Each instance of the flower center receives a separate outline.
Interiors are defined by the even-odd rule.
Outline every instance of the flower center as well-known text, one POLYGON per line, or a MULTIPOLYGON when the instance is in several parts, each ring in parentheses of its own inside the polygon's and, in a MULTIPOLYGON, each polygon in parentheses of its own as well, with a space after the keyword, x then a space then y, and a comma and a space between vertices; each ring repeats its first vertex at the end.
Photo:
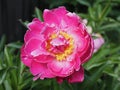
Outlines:
POLYGON ((72 54, 74 46, 73 43, 74 45, 74 41, 72 37, 68 34, 66 32, 60 31, 59 34, 54 33, 54 35, 53 33, 47 41, 47 46, 46 47, 47 51, 48 51, 53 54, 56 58, 56 60, 57 60, 61 61, 66 59, 70 54, 72 54))

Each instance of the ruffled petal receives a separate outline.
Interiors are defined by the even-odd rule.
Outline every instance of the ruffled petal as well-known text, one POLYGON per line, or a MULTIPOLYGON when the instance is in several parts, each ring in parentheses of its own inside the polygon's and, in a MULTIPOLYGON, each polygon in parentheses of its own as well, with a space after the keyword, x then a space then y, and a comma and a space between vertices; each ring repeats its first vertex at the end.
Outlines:
POLYGON ((80 56, 81 62, 82 64, 88 61, 91 57, 93 53, 94 48, 93 50, 94 44, 92 39, 91 39, 89 44, 88 42, 88 47, 86 47, 85 52, 80 56))
POLYGON ((62 29, 66 27, 75 27, 79 25, 80 24, 80 20, 79 16, 78 16, 74 13, 69 12, 64 8, 66 7, 61 6, 63 7, 60 7, 56 9, 51 10, 45 9, 43 14, 44 20, 45 22, 51 25, 58 25, 56 26, 60 29, 61 27, 62 29))
POLYGON ((43 15, 44 21, 50 25, 54 26, 59 25, 59 23, 58 16, 54 14, 51 10, 45 9, 43 15))
POLYGON ((67 57, 66 60, 71 62, 74 63, 75 63, 74 68, 77 72, 80 68, 81 62, 81 61, 78 53, 74 52, 74 53, 67 57))
POLYGON ((41 36, 40 33, 35 32, 31 30, 27 30, 25 35, 24 38, 25 43, 27 43, 30 39, 35 38, 40 39, 38 40, 44 41, 45 40, 42 34, 41 36))
POLYGON ((68 26, 70 26, 74 27, 74 28, 79 26, 80 22, 80 20, 79 16, 78 16, 74 13, 69 12, 66 14, 66 18, 64 18, 65 23, 66 22, 68 26))
POLYGON ((30 36, 34 37, 35 36, 36 38, 36 36, 42 39, 43 39, 43 36, 46 37, 50 35, 51 33, 55 32, 55 27, 53 26, 51 26, 44 22, 41 22, 39 19, 35 18, 32 22, 28 24, 28 26, 29 30, 27 32, 25 36, 25 42, 28 38, 29 40, 29 37, 32 37, 30 36), (33 35, 33 36, 32 36, 32 35, 33 35))
POLYGON ((31 65, 30 70, 33 75, 41 74, 45 73, 44 72, 47 68, 45 64, 41 64, 34 61, 33 61, 31 65))
MULTIPOLYGON (((90 36, 87 34, 87 36, 85 36, 85 30, 82 30, 82 29, 85 29, 85 27, 77 27, 72 29, 67 29, 65 30, 69 35, 71 35, 72 38, 73 38, 74 41, 74 47, 79 47, 77 48, 78 49, 78 51, 82 51, 85 48, 85 44, 87 43, 87 40, 86 40, 87 36, 90 36)), ((89 38, 89 37, 88 37, 89 38)))
POLYGON ((60 38, 56 38, 54 39, 49 43, 54 46, 58 46, 65 45, 65 40, 60 38))
POLYGON ((77 71, 80 69, 81 61, 79 56, 78 53, 75 59, 76 62, 74 63, 76 63, 74 69, 75 67, 76 72, 77 71))
POLYGON ((48 62, 48 67, 51 72, 58 76, 59 76, 63 77, 68 76, 72 73, 74 69, 74 64, 76 63, 64 61, 59 61, 55 60, 53 61, 49 63, 48 62))
POLYGON ((92 55, 93 51, 93 40, 92 40, 90 35, 86 32, 86 29, 84 25, 82 27, 82 24, 79 26, 80 27, 75 30, 74 29, 69 31, 66 31, 73 37, 74 41, 74 49, 75 47, 74 52, 78 53, 82 64, 88 60, 92 55))
POLYGON ((35 61, 32 61, 32 63, 30 69, 31 73, 35 76, 38 76, 39 74, 40 79, 48 78, 52 78, 56 76, 51 73, 50 72, 47 67, 46 64, 42 64, 35 61))
POLYGON ((53 62, 51 61, 55 59, 56 58, 50 55, 41 54, 43 55, 41 55, 40 55, 36 57, 35 56, 35 61, 39 63, 46 63, 53 62))
POLYGON ((44 27, 44 23, 39 20, 40 19, 35 18, 34 20, 33 18, 33 21, 27 25, 28 29, 31 30, 38 32, 42 32, 41 31, 44 27))
POLYGON ((26 57, 21 57, 22 61, 26 66, 30 67, 31 65, 32 59, 25 56, 26 57))
POLYGON ((30 40, 28 40, 30 41, 25 44, 25 48, 24 49, 27 54, 31 54, 31 52, 33 52, 35 50, 40 48, 41 46, 41 41, 37 39, 33 38, 30 40))
POLYGON ((63 18, 66 13, 68 12, 64 6, 61 6, 56 9, 53 9, 52 12, 57 15, 61 18, 63 18))
POLYGON ((73 74, 68 77, 67 78, 68 82, 71 83, 82 82, 84 79, 84 70, 82 66, 81 66, 79 71, 75 71, 73 74))
POLYGON ((24 44, 21 49, 21 55, 20 56, 22 61, 26 66, 30 67, 31 65, 32 59, 25 53, 24 48, 24 44))
POLYGON ((59 7, 59 8, 51 10, 45 9, 43 13, 43 17, 45 22, 50 24, 51 25, 55 25, 59 26, 59 24, 60 24, 62 19, 65 15, 67 12, 65 8, 66 7, 59 7))
POLYGON ((44 27, 45 28, 41 31, 41 35, 43 35, 45 39, 47 38, 52 34, 56 32, 56 31, 55 27, 53 27, 49 25, 46 24, 44 27))

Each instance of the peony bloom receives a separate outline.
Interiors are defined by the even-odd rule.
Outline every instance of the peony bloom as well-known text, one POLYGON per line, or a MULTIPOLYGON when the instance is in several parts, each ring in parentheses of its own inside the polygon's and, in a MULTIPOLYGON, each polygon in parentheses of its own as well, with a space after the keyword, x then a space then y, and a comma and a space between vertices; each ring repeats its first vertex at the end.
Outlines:
POLYGON ((43 13, 44 22, 43 22, 36 18, 30 23, 28 25, 28 29, 24 37, 24 44, 21 49, 21 59, 24 64, 30 68, 30 71, 34 77, 34 81, 35 80, 39 78, 41 79, 48 78, 56 78, 59 83, 63 83, 62 82, 64 79, 69 80, 67 81, 71 83, 76 82, 82 82, 84 78, 84 71, 82 65, 84 63, 89 60, 93 52, 93 42, 91 37, 86 31, 86 27, 84 23, 82 23, 82 20, 74 13, 68 12, 65 7, 61 7, 51 10, 45 9, 43 13))

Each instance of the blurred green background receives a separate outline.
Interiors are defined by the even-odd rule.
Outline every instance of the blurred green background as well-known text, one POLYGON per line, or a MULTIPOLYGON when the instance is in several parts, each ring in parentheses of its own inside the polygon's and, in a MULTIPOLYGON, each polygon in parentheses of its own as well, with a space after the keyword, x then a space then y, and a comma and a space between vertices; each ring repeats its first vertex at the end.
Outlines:
POLYGON ((18 0, 20 1, 14 0, 1 0, 0 3, 0 90, 92 90, 120 90, 120 0, 18 0), (101 47, 99 51, 94 54, 90 61, 89 61, 83 65, 85 69, 85 78, 84 82, 80 83, 69 84, 65 80, 64 83, 59 85, 56 81, 55 79, 48 79, 42 80, 32 81, 33 76, 30 74, 29 69, 22 64, 20 60, 20 50, 21 46, 23 43, 23 37, 27 28, 26 29, 26 24, 31 21, 34 17, 39 17, 37 18, 42 19, 42 13, 45 8, 46 8, 50 9, 55 8, 59 6, 65 6, 69 11, 77 13, 82 19, 87 19, 88 21, 88 25, 92 27, 93 31, 93 33, 99 33, 103 36, 105 40, 105 44, 101 47))

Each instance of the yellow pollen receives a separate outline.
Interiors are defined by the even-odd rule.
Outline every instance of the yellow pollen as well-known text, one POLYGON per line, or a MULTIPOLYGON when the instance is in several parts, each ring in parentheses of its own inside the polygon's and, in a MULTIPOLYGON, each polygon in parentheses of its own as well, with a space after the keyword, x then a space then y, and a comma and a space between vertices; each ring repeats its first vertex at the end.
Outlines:
POLYGON ((57 38, 57 35, 56 34, 52 34, 50 38, 53 39, 57 38))
MULTIPOLYGON (((60 31, 59 35, 63 36, 65 39, 69 41, 69 44, 65 49, 63 53, 54 53, 50 52, 55 55, 56 59, 59 61, 65 60, 70 54, 72 54, 74 47, 74 41, 72 37, 68 34, 65 32, 60 31)), ((49 48, 50 50, 50 42, 53 38, 54 39, 58 37, 56 34, 52 34, 50 38, 51 39, 48 43, 47 41, 47 50, 50 51, 49 48)))

